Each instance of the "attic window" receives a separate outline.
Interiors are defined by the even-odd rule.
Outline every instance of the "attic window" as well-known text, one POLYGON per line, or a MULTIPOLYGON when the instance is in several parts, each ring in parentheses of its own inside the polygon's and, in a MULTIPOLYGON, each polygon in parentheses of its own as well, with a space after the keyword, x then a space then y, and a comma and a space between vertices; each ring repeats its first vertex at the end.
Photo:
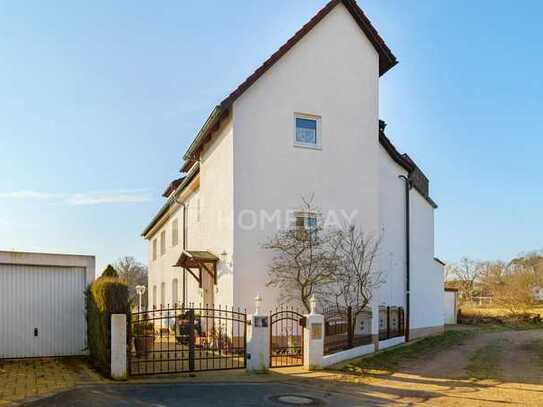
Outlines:
POLYGON ((319 148, 321 144, 320 125, 320 118, 316 116, 297 114, 295 116, 295 130, 294 145, 300 147, 319 148))

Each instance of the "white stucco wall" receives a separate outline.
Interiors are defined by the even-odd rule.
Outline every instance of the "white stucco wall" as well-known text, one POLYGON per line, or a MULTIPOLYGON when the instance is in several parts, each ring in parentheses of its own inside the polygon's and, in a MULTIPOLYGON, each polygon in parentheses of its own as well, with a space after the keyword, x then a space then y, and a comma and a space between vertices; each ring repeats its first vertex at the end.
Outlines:
POLYGON ((420 194, 413 189, 410 196, 411 240, 411 271, 410 275, 411 281, 411 329, 443 326, 443 272, 434 259, 434 210, 420 194))
MULTIPOLYGON (((207 144, 200 161, 200 172, 197 180, 192 182, 197 186, 181 194, 178 200, 186 205, 187 231, 186 250, 208 250, 221 259, 217 264, 218 278, 213 295, 215 305, 233 305, 231 261, 233 249, 232 212, 233 203, 232 158, 232 122, 228 119, 220 128, 212 143, 207 144), (226 262, 221 254, 226 252, 226 262)), ((161 283, 165 282, 166 292, 166 305, 182 301, 183 269, 172 265, 177 262, 183 247, 183 209, 181 205, 175 204, 161 220, 161 225, 154 228, 148 238, 149 280, 149 305, 153 305, 153 287, 157 286, 157 306, 161 301, 161 283), (176 246, 172 246, 172 222, 177 218, 179 242, 176 246), (166 254, 160 255, 160 235, 163 229, 166 233, 166 254), (172 298, 172 284, 174 279, 178 279, 178 301, 172 298), (158 257, 153 261, 153 241, 156 237, 157 241, 158 257)), ((187 272, 186 283, 187 303, 199 304, 204 302, 203 294, 195 279, 187 272)), ((204 273, 204 280, 209 277, 204 273)))
MULTIPOLYGON (((301 197, 315 194, 314 202, 324 214, 329 210, 357 211, 358 215, 355 220, 369 233, 378 233, 378 77, 378 54, 343 5, 339 5, 315 27, 234 103, 234 213, 237 221, 244 210, 273 212, 300 209, 301 197), (318 150, 294 147, 294 116, 295 112, 321 116, 322 149, 318 150)), ((273 254, 260 248, 262 244, 276 231, 275 225, 266 224, 256 230, 242 230, 237 223, 234 229, 234 294, 241 306, 251 305, 257 290, 263 294, 263 310, 277 303, 278 293, 266 287, 268 266, 273 254)))
MULTIPOLYGON (((406 266, 405 211, 405 183, 398 177, 402 175, 407 176, 407 171, 395 162, 381 145, 379 151, 379 187, 380 191, 379 198, 379 219, 381 227, 380 244, 378 260, 378 266, 385 283, 378 289, 378 304, 386 306, 400 306, 405 308, 406 266)), ((433 252, 426 255, 433 256, 433 252)))

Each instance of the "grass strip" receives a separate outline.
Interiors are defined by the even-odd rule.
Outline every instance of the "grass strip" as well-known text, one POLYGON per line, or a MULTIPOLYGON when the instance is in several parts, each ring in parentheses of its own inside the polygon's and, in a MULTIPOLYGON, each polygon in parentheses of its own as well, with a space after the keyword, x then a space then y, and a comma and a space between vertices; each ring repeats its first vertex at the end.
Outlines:
POLYGON ((396 370, 401 362, 405 360, 423 357, 431 353, 442 350, 461 343, 468 337, 474 334, 470 331, 448 331, 442 334, 425 338, 408 345, 382 351, 373 356, 362 358, 350 363, 342 368, 343 371, 350 372, 363 373, 372 370, 378 370, 392 372, 396 370))

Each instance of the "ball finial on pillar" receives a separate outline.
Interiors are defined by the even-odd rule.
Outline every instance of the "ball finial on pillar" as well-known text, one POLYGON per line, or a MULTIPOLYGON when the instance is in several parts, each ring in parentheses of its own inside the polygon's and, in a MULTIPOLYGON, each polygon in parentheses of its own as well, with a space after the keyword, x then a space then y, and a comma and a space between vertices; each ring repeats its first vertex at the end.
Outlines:
POLYGON ((315 297, 315 295, 312 295, 310 299, 310 313, 312 314, 316 314, 316 311, 317 301, 315 297))

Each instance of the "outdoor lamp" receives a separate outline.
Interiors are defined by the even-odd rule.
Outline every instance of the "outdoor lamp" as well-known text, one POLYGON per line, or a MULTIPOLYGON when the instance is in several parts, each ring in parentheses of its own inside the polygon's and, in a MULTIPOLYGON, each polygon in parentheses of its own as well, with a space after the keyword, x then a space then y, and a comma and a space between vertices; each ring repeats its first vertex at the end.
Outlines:
POLYGON ((143 285, 137 285, 135 288, 137 293, 139 297, 139 312, 141 312, 142 306, 142 296, 145 292, 146 291, 146 287, 143 285))

